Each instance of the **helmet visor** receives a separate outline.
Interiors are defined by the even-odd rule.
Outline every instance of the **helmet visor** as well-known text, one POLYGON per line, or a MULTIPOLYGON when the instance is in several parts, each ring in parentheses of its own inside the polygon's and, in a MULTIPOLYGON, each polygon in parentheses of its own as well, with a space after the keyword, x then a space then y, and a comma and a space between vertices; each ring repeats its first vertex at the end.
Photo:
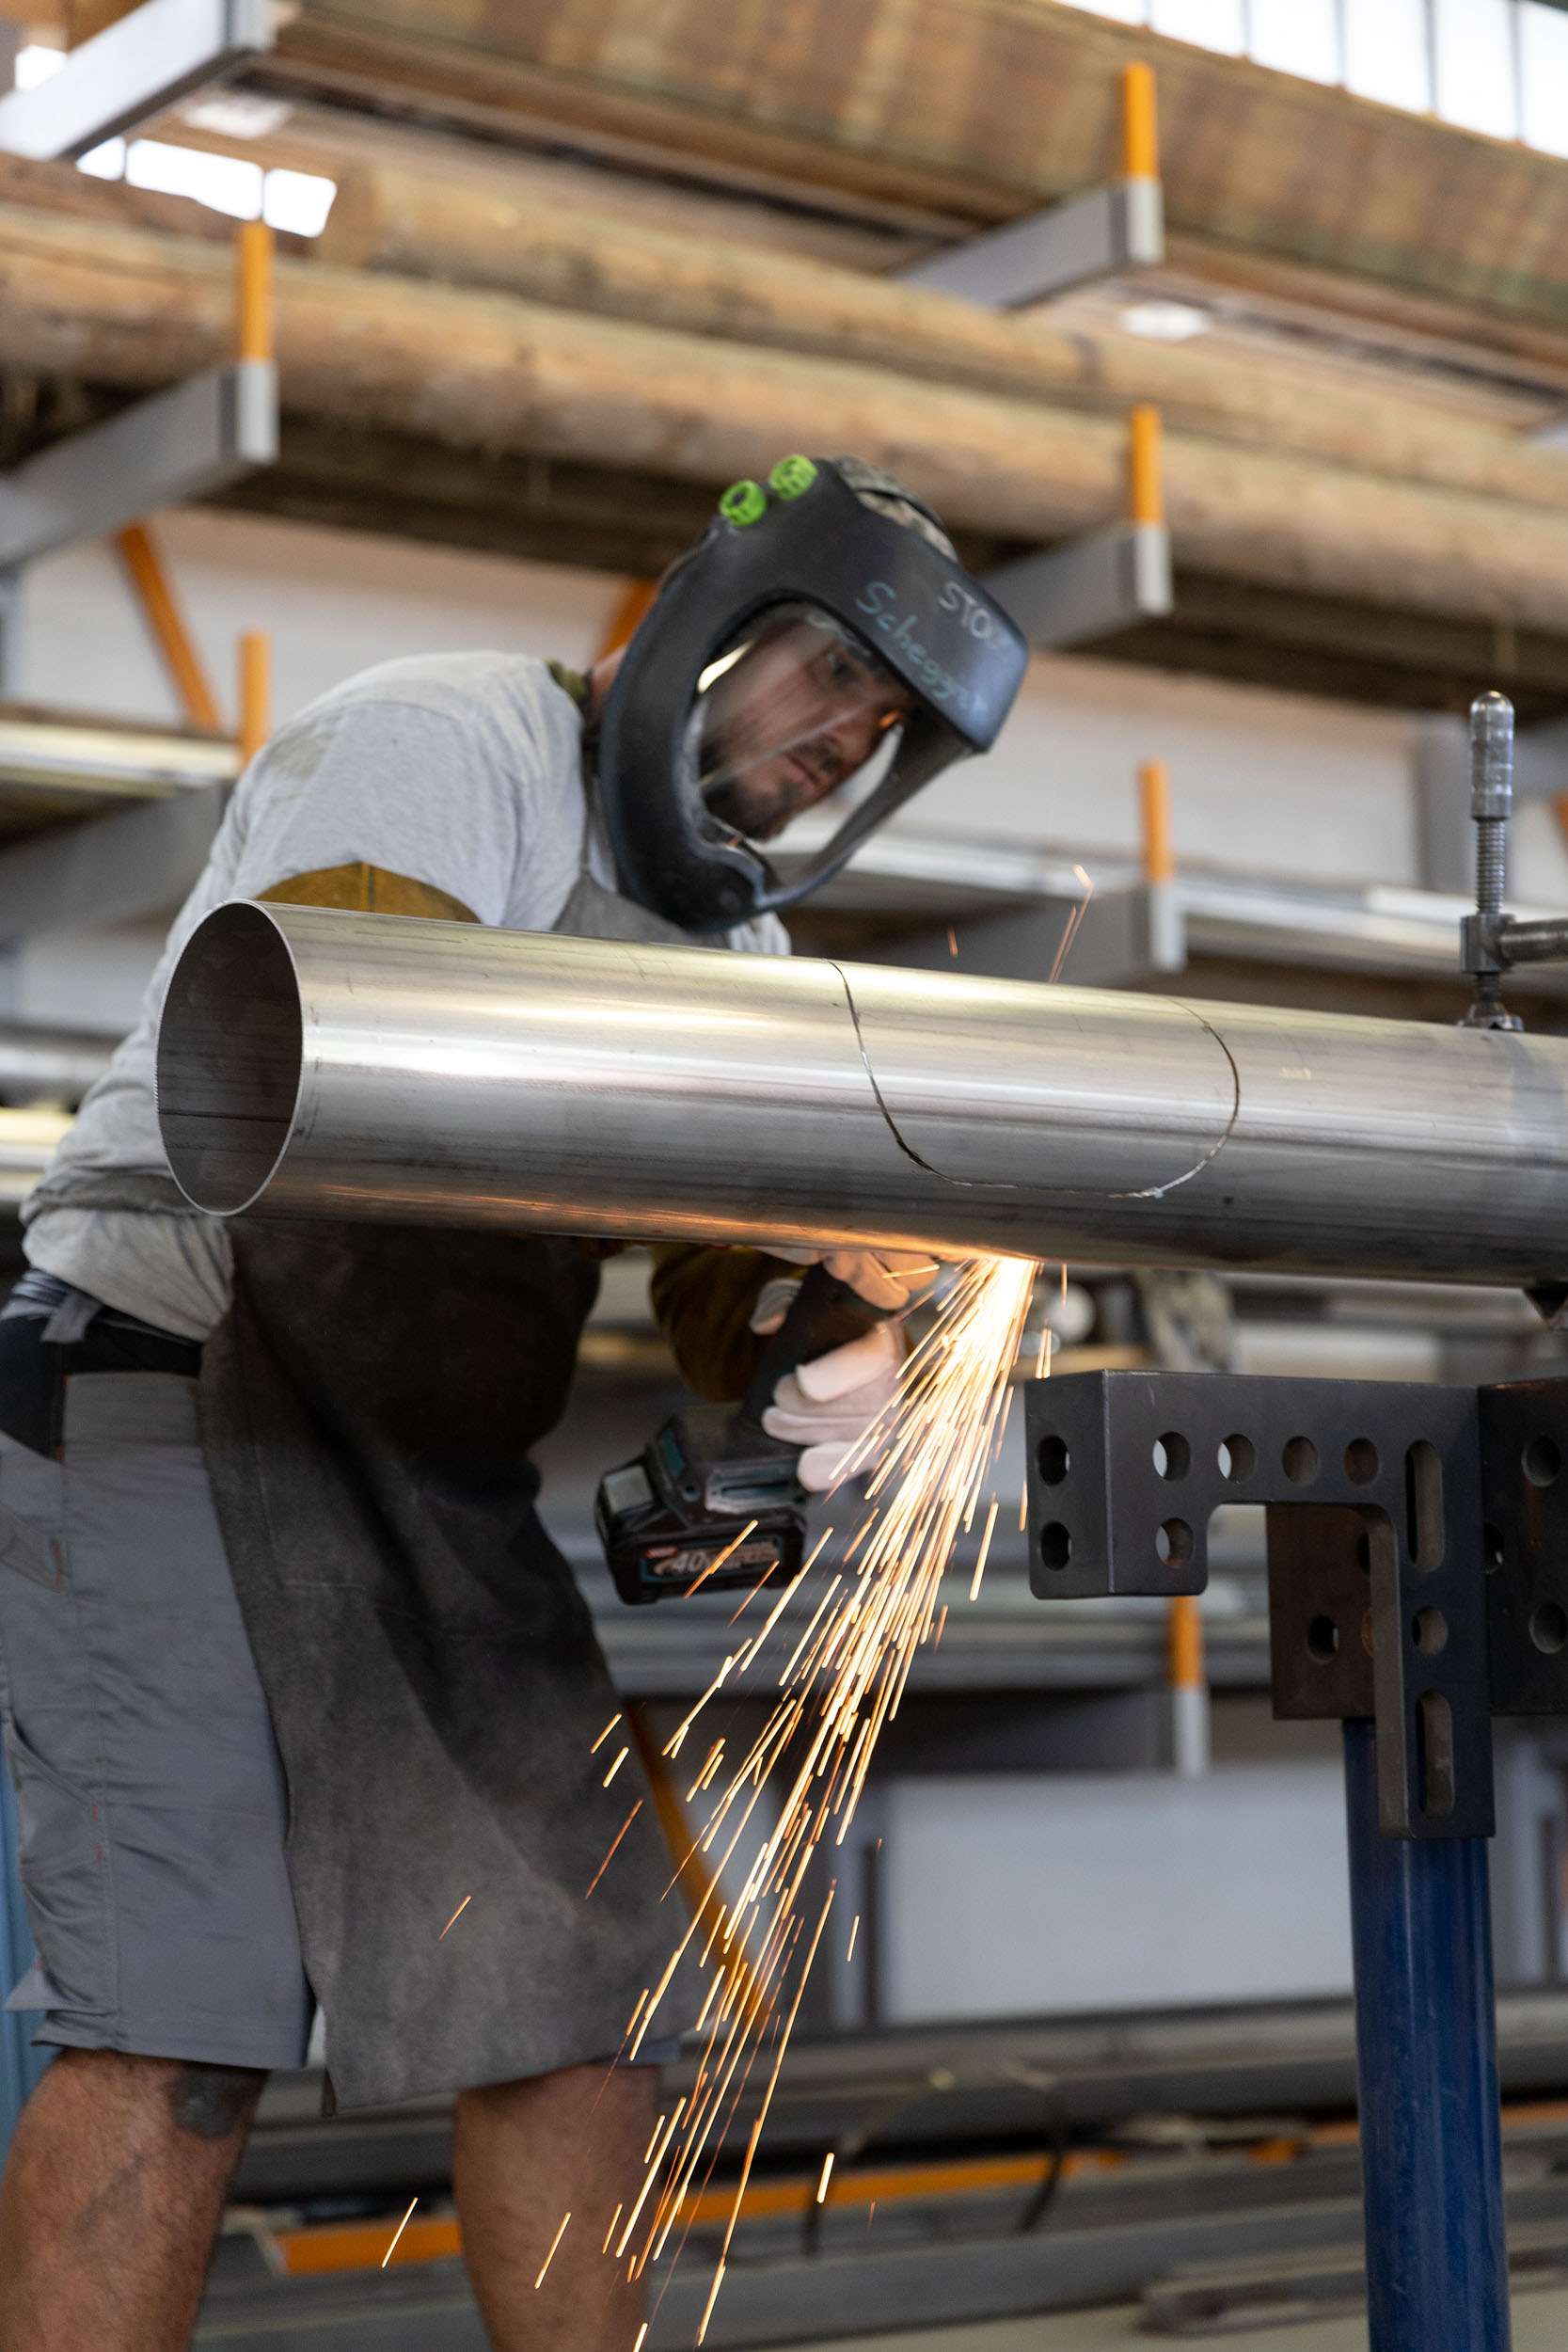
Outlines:
POLYGON ((690 720, 697 774, 705 807, 720 822, 753 842, 775 841, 792 820, 828 797, 884 770, 913 704, 910 689, 851 631, 815 606, 794 602, 755 615, 702 672, 690 720))

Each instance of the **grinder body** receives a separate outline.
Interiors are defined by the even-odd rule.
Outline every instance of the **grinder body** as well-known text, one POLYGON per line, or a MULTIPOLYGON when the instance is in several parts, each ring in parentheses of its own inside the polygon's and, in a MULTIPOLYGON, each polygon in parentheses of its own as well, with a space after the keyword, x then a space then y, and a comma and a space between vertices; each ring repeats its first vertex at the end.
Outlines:
POLYGON ((784 1375, 865 1333, 883 1318, 883 1313, 818 1265, 807 1270, 780 1330, 771 1337, 740 1406, 693 1405, 665 1422, 637 1458, 605 1474, 597 1492, 594 1518, 618 1594, 636 1606, 694 1590, 727 1591, 788 1581, 802 1565, 808 1500, 797 1478, 798 1450, 763 1431, 761 1418, 784 1375))

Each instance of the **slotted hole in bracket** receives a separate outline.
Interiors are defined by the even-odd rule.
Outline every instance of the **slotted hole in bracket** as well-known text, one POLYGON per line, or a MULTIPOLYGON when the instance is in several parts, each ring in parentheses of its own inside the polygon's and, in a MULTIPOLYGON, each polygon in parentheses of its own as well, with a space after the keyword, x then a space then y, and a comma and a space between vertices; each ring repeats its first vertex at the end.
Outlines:
POLYGON ((1169 1566, 1182 1565, 1191 1558, 1194 1548, 1193 1530, 1187 1522, 1179 1518, 1170 1518, 1162 1523, 1155 1534, 1155 1551, 1162 1565, 1169 1566))
POLYGON ((1332 1617, 1326 1614, 1318 1614, 1311 1619, 1307 1629, 1307 1645, 1309 1655, 1320 1662, 1328 1663, 1338 1653, 1339 1637, 1338 1625, 1332 1617))
POLYGON ((1418 1799, 1422 1812, 1432 1818, 1444 1818, 1452 1812, 1455 1800, 1454 1761, 1451 1709, 1448 1698, 1440 1692, 1423 1692, 1417 1702, 1416 1725, 1418 1799))
POLYGON ((1072 1551, 1072 1540, 1069 1529, 1062 1522, 1050 1522, 1042 1528, 1039 1539, 1039 1550, 1041 1561, 1047 1569, 1056 1571, 1064 1570, 1070 1562, 1072 1551))
POLYGON ((1561 1650, 1568 1642, 1568 1613, 1557 1602, 1547 1601, 1540 1604, 1532 1613, 1529 1622, 1530 1638, 1536 1648, 1544 1654, 1552 1655, 1561 1650))
POLYGON ((1240 1433, 1233 1433, 1222 1440, 1217 1450, 1217 1465, 1223 1477, 1232 1483, 1250 1477, 1256 1466, 1256 1450, 1251 1440, 1240 1433))
POLYGON ((1418 1439, 1407 1449, 1405 1460, 1405 1533, 1407 1552, 1418 1570, 1435 1569, 1442 1563, 1445 1548, 1442 1464, 1435 1448, 1427 1440, 1418 1439))
POLYGON ((1411 1637, 1418 1651, 1427 1656, 1436 1656, 1446 1647, 1449 1630, 1446 1618, 1439 1609, 1424 1606, 1415 1613, 1411 1623, 1411 1637))
POLYGON ((1544 1488, 1554 1484, 1561 1470, 1561 1457, 1560 1449, 1552 1438, 1538 1433, 1528 1441, 1523 1451, 1522 1463, 1526 1475, 1535 1486, 1544 1488))
POLYGON ((1058 1486, 1066 1478, 1070 1466, 1070 1454, 1065 1440, 1057 1435, 1049 1434, 1040 1440, 1037 1450, 1037 1467, 1041 1483, 1048 1486, 1058 1486))
POLYGON ((1282 1449, 1282 1467, 1292 1483, 1305 1485, 1317 1476, 1319 1466, 1318 1449, 1308 1437, 1298 1435, 1288 1440, 1282 1449))
POLYGON ((1186 1438, 1178 1432, 1168 1431, 1157 1438, 1152 1448, 1153 1465, 1158 1475, 1165 1481, 1174 1482, 1185 1477, 1191 1466, 1191 1447, 1186 1438))

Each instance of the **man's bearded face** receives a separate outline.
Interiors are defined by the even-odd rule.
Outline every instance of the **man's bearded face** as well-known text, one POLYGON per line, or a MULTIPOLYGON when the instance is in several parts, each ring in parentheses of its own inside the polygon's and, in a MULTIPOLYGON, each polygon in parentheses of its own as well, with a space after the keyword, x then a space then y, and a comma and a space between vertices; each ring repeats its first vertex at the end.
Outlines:
POLYGON ((774 838, 800 814, 816 804, 867 763, 911 706, 909 692, 880 663, 826 617, 800 615, 765 622, 740 651, 709 673, 702 737, 701 781, 706 806, 723 823, 755 842, 774 838))

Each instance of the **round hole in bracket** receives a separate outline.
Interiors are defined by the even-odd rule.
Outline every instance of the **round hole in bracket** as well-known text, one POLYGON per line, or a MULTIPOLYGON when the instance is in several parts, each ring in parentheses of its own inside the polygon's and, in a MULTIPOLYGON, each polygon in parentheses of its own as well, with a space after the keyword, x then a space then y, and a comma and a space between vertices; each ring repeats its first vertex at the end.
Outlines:
POLYGON ((1048 1486, 1059 1486, 1066 1478, 1070 1466, 1070 1454, 1065 1440, 1056 1435, 1048 1435, 1040 1440, 1037 1449, 1037 1467, 1041 1483, 1048 1486))
POLYGON ((1316 1661, 1327 1663, 1338 1654, 1339 1638, 1338 1625, 1330 1615, 1317 1614, 1308 1622, 1306 1638, 1308 1653, 1316 1661))
POLYGON ((1256 1466, 1256 1450, 1249 1438, 1234 1432, 1222 1440, 1217 1450, 1217 1464, 1223 1477, 1231 1482, 1243 1480, 1251 1475, 1256 1466))
POLYGON ((1194 1547, 1193 1530, 1188 1523, 1179 1518, 1170 1518, 1162 1523, 1156 1532, 1155 1552, 1163 1566, 1180 1566, 1192 1557, 1194 1547))
POLYGON ((1523 1449, 1522 1465, 1527 1478, 1536 1486, 1544 1488, 1552 1486, 1561 1470, 1561 1456, 1559 1447, 1551 1438, 1538 1433, 1528 1440, 1523 1449))
POLYGON ((1069 1529, 1062 1522, 1049 1522, 1041 1529, 1038 1549, 1042 1563, 1047 1569, 1059 1572, 1069 1565, 1072 1553, 1072 1540, 1069 1529))
POLYGON ((1318 1451, 1311 1439, 1304 1436, 1296 1436, 1286 1441, 1282 1451, 1282 1468, 1293 1484, 1305 1485, 1316 1477, 1319 1467, 1318 1451))
POLYGON ((1548 1601, 1540 1604, 1532 1613, 1529 1622, 1529 1632, 1532 1643, 1539 1651, 1550 1655, 1560 1651, 1568 1642, 1568 1613, 1558 1602, 1548 1601))
POLYGON ((1504 1565, 1504 1548, 1500 1532, 1493 1523, 1487 1522, 1483 1524, 1482 1538, 1483 1560, 1485 1571, 1488 1575, 1496 1574, 1504 1565))
POLYGON ((1355 1438, 1347 1445, 1344 1455, 1344 1468, 1347 1477, 1354 1484, 1368 1484, 1377 1476, 1379 1468, 1379 1455, 1375 1444, 1368 1438, 1355 1438))
POLYGON ((1191 1466, 1191 1448, 1187 1438, 1174 1431, 1164 1433, 1156 1439, 1152 1451, 1153 1465, 1158 1475, 1167 1481, 1177 1481, 1185 1477, 1191 1466))
POLYGON ((1416 1612, 1411 1621, 1411 1637, 1418 1650, 1424 1656, 1436 1656, 1446 1647, 1449 1631, 1443 1612, 1433 1607, 1423 1607, 1416 1612))

